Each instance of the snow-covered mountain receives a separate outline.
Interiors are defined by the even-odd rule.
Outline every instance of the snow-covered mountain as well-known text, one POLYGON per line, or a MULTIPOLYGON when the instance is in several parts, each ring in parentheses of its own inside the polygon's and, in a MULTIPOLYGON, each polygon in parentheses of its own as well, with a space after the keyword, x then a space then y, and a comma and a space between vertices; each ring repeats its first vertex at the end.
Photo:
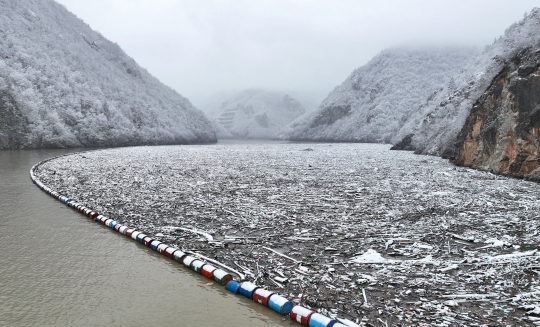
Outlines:
POLYGON ((69 147, 90 146, 113 146, 143 144, 171 144, 216 141, 215 131, 208 119, 185 98, 161 83, 122 51, 118 45, 109 41, 59 4, 51 0, 0 0, 0 149, 15 148, 69 147))
MULTIPOLYGON (((286 93, 278 92, 271 92, 259 89, 249 89, 235 94, 219 104, 205 110, 207 113, 212 113, 217 124, 221 125, 233 138, 266 139, 278 138, 284 127, 298 117, 304 114, 306 110, 300 102, 286 93)), ((228 137, 227 133, 219 132, 218 138, 228 137)))
POLYGON ((415 135, 409 140, 409 148, 414 149, 419 153, 438 155, 450 158, 454 157, 455 152, 454 143, 464 124, 474 104, 490 86, 496 76, 515 58, 520 58, 519 53, 531 47, 538 49, 540 42, 540 10, 535 8, 519 22, 515 23, 506 30, 503 36, 499 37, 492 45, 488 46, 458 74, 453 77, 453 81, 433 96, 419 109, 422 113, 422 117, 413 122, 416 126, 411 133, 415 135))
POLYGON ((413 126, 410 121, 420 117, 421 113, 417 110, 431 96, 451 81, 453 75, 457 74, 480 51, 471 47, 434 47, 412 48, 402 47, 384 50, 365 65, 357 69, 340 85, 333 90, 314 113, 294 123, 286 138, 294 140, 332 141, 377 142, 389 143, 398 141, 411 132, 413 126))

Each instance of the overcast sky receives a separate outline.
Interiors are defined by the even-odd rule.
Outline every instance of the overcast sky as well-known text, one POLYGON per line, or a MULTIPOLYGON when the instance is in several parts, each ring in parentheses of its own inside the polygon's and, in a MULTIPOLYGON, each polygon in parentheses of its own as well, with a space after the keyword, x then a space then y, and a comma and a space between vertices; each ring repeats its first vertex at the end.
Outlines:
POLYGON ((536 0, 284 0, 56 0, 110 40, 119 44, 125 52, 160 80, 197 104, 217 92, 257 87, 265 89, 316 93, 320 99, 342 82, 354 69, 363 65, 385 48, 408 44, 467 45, 484 46, 502 34, 509 25, 516 21, 538 4, 536 0))

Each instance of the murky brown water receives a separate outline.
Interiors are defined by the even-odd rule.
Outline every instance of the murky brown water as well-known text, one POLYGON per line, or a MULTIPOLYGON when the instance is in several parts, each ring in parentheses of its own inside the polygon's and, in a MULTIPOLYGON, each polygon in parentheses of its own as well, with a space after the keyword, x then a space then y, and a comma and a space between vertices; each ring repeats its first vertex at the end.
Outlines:
POLYGON ((29 169, 38 161, 70 151, 64 150, 43 150, 39 151, 0 151, 0 326, 207 326, 263 326, 270 325, 293 326, 297 324, 288 320, 282 321, 280 315, 247 299, 233 295, 217 284, 207 285, 209 280, 133 241, 113 232, 107 227, 94 223, 45 194, 30 182, 29 169))

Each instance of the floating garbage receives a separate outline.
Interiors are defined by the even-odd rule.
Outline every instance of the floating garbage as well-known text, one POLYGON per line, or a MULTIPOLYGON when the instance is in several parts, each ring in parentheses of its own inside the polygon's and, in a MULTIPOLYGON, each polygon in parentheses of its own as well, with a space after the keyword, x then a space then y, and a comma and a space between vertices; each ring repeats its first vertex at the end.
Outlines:
POLYGON ((206 263, 200 272, 227 286, 234 275, 274 294, 268 300, 268 306, 281 313, 291 311, 293 302, 329 319, 340 321, 333 326, 454 325, 526 325, 535 323, 540 306, 540 232, 540 188, 538 184, 454 166, 440 158, 413 155, 406 152, 388 152, 385 146, 358 144, 314 144, 311 151, 302 151, 301 144, 199 147, 195 146, 116 149, 91 152, 83 159, 75 154, 41 163, 30 172, 34 183, 66 205, 101 223, 106 222, 116 230, 135 239, 144 231, 140 243, 146 237, 166 243, 167 248, 157 245, 157 251, 182 263, 186 252, 206 263), (203 269, 208 264, 216 268, 211 275, 203 269), (278 305, 272 299, 281 299, 284 304, 278 305))

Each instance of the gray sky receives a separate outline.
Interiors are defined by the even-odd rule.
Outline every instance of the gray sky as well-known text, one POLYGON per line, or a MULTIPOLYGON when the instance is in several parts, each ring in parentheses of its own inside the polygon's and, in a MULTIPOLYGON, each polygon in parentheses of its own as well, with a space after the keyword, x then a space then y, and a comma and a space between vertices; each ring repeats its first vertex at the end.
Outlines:
POLYGON ((486 45, 502 34, 509 25, 516 21, 538 4, 536 0, 296 0, 56 0, 110 40, 119 44, 125 52, 160 80, 197 104, 217 92, 257 87, 273 90, 314 93, 320 99, 338 85, 356 68, 360 67, 385 48, 410 44, 486 45))

